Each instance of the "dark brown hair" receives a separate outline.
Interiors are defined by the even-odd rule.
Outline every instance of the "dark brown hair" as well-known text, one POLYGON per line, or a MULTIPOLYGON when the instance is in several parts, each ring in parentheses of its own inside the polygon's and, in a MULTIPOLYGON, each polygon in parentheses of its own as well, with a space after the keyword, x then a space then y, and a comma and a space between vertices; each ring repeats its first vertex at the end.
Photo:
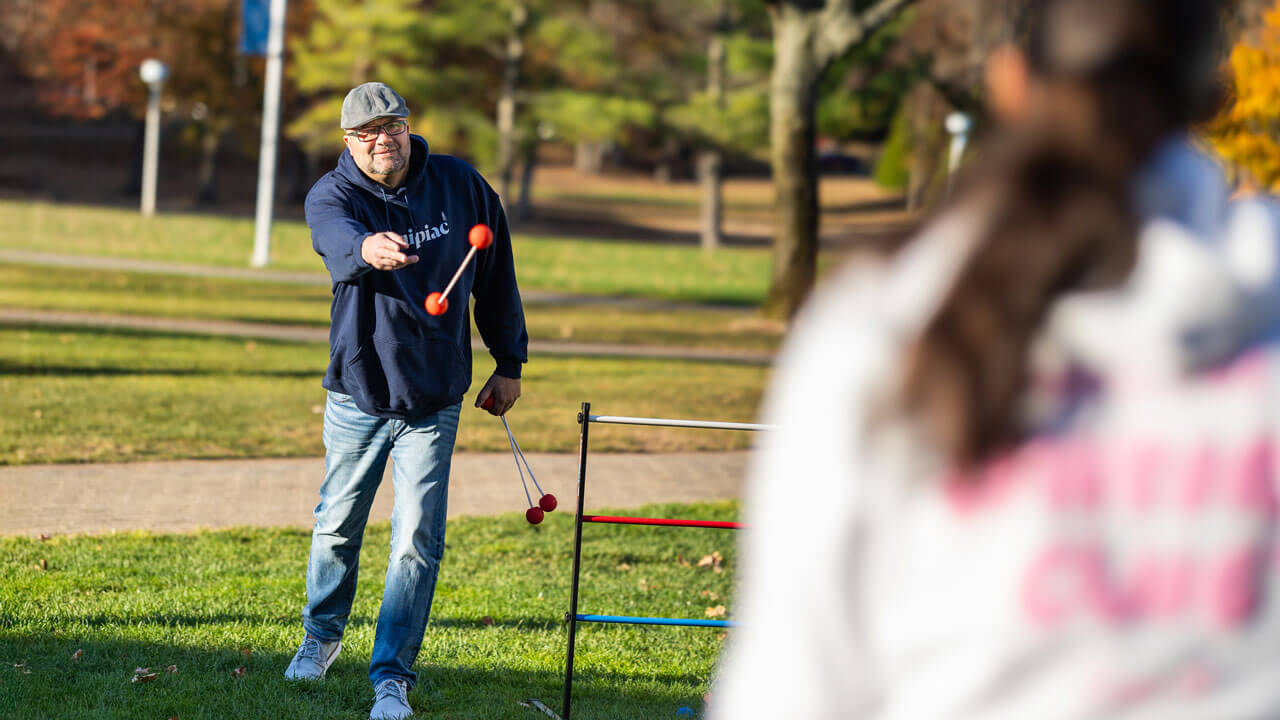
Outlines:
POLYGON ((902 397, 907 409, 922 419, 946 453, 960 466, 975 465, 1022 438, 1021 408, 1027 381, 1029 348, 1054 299, 1072 290, 1115 284, 1126 276, 1135 259, 1137 222, 1131 200, 1133 176, 1161 139, 1211 115, 1216 106, 1216 55, 1222 4, 1207 0, 1054 0, 1034 3, 1027 19, 1025 56, 1040 92, 1025 121, 992 137, 955 198, 955 205, 977 205, 987 212, 983 233, 941 306, 914 345, 909 357, 902 397))

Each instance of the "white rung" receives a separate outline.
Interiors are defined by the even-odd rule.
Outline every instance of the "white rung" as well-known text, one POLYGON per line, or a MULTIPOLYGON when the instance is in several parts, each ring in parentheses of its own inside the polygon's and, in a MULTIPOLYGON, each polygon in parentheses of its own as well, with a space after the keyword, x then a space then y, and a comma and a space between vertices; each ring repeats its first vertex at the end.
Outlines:
POLYGON ((648 418, 596 415, 590 415, 588 421, 597 423, 635 425, 658 426, 737 430, 762 431, 774 430, 776 426, 762 424, 708 421, 655 418, 648 418))

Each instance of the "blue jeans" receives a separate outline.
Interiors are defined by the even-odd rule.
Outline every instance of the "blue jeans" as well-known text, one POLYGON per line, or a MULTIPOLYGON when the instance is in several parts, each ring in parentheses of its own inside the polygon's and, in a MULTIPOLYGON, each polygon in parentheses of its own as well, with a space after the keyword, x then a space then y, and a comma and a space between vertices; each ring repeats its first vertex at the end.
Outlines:
POLYGON ((389 561, 370 665, 370 678, 375 685, 388 678, 404 679, 412 688, 417 676, 411 669, 422 643, 444 547, 448 480, 461 404, 445 408, 419 422, 410 423, 371 416, 362 412, 348 395, 329 392, 326 406, 323 436, 326 452, 326 473, 316 510, 307 576, 307 603, 303 613, 303 625, 309 635, 328 642, 342 638, 356 590, 359 556, 368 515, 389 456, 393 461, 394 502, 389 561))

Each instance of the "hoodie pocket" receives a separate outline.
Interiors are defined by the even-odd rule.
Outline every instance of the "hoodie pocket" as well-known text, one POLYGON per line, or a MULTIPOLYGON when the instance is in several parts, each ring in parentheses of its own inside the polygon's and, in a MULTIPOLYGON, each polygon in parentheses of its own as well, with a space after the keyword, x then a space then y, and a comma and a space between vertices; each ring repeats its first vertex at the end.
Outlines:
POLYGON ((420 338, 394 339, 375 336, 358 350, 346 365, 346 376, 361 388, 369 404, 378 410, 408 416, 456 402, 462 397, 470 383, 470 374, 455 343, 444 337, 428 335, 420 338))

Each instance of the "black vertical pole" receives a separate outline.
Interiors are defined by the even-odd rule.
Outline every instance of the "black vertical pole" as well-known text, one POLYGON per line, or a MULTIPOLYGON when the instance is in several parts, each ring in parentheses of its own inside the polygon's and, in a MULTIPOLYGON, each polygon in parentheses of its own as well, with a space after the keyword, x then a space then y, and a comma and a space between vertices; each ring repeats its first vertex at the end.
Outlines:
POLYGON ((562 704, 562 715, 565 720, 570 718, 570 711, 577 618, 581 552, 582 520, 584 510, 588 437, 590 418, 590 402, 583 402, 578 419, 581 426, 580 440, 577 509, 575 520, 574 552, 571 591, 570 608, 567 618, 569 626, 564 692, 562 704))

